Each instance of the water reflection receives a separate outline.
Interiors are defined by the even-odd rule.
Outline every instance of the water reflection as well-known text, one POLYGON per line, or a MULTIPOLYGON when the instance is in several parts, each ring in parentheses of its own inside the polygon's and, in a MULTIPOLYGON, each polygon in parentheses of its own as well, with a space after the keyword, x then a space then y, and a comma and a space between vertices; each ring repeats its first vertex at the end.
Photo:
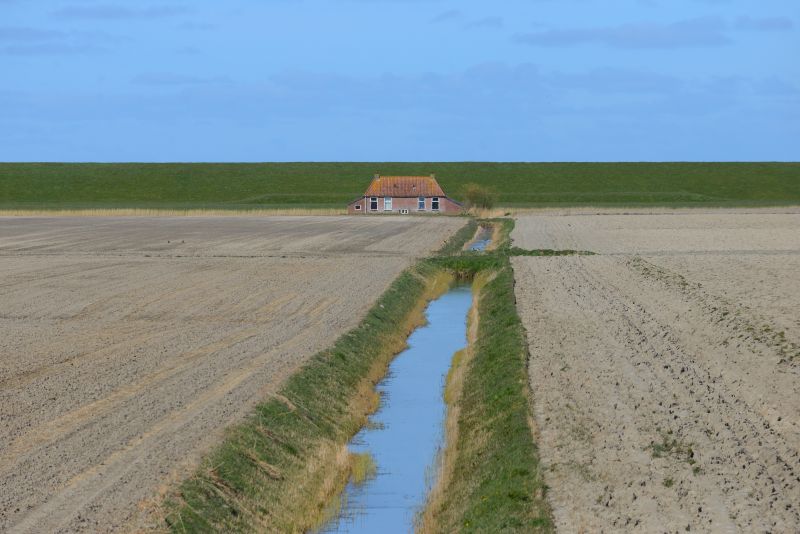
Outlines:
POLYGON ((412 333, 408 340, 409 348, 397 356, 390 366, 388 376, 377 386, 382 398, 381 407, 371 419, 371 424, 356 435, 350 445, 351 451, 371 453, 377 466, 377 476, 361 485, 347 484, 341 514, 321 531, 325 533, 383 533, 412 531, 415 517, 422 507, 436 471, 436 455, 443 444, 445 408, 443 397, 444 382, 453 354, 466 346, 466 320, 472 297, 470 286, 458 286, 428 305, 426 312, 428 324, 412 333))
POLYGON ((475 240, 469 245, 468 249, 471 251, 484 251, 488 247, 491 242, 492 233, 492 229, 489 227, 481 227, 480 231, 477 236, 475 240))

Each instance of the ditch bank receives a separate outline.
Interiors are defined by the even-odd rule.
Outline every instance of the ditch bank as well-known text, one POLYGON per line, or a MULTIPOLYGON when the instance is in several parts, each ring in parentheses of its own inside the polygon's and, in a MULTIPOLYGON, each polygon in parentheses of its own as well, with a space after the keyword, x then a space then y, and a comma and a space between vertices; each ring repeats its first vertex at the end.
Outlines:
POLYGON ((424 305, 450 288, 452 276, 429 265, 420 264, 404 272, 379 299, 358 327, 343 336, 329 349, 318 354, 282 387, 279 394, 259 405, 249 418, 229 430, 222 444, 207 457, 194 476, 186 480, 166 498, 164 505, 166 525, 174 532, 218 531, 235 532, 267 531, 302 532, 316 528, 325 522, 330 499, 343 489, 357 459, 344 446, 367 421, 367 416, 378 408, 379 398, 374 388, 384 375, 393 357, 405 348, 408 335, 424 322, 424 305))
POLYGON ((367 478, 353 474, 342 497, 334 505, 341 509, 334 519, 320 531, 324 534, 345 533, 349 534, 412 530, 438 472, 437 455, 444 446, 443 426, 446 411, 443 387, 453 355, 464 349, 467 343, 467 316, 472 304, 472 288, 466 284, 457 284, 439 298, 430 302, 425 312, 427 323, 413 332, 408 341, 409 347, 394 358, 385 377, 376 387, 381 397, 381 408, 370 417, 369 423, 350 441, 349 448, 353 453, 368 457, 372 471, 367 478))
POLYGON ((381 396, 375 391, 395 356, 406 348, 408 336, 425 322, 424 310, 429 302, 445 293, 456 280, 473 285, 474 300, 471 313, 469 348, 456 356, 445 388, 447 405, 446 439, 434 485, 415 527, 421 532, 548 531, 552 529, 531 421, 531 401, 527 378, 527 346, 515 303, 508 235, 513 227, 513 220, 492 220, 494 245, 491 252, 463 252, 464 245, 476 232, 478 224, 472 218, 435 257, 420 262, 403 273, 382 296, 358 327, 340 338, 332 348, 317 355, 272 398, 258 406, 252 417, 230 429, 223 443, 206 459, 195 475, 181 484, 164 500, 164 522, 174 532, 215 531, 251 532, 256 531, 303 532, 320 528, 331 520, 331 502, 341 495, 351 477, 359 478, 370 468, 363 455, 350 452, 345 445, 367 424, 369 415, 379 408, 381 396))
POLYGON ((527 381, 527 350, 523 329, 516 311, 513 273, 506 257, 498 255, 493 257, 453 258, 441 261, 462 276, 472 276, 475 302, 470 319, 470 343, 468 349, 454 361, 446 389, 448 406, 447 441, 443 456, 442 470, 418 528, 419 532, 548 532, 552 530, 552 518, 545 496, 546 489, 539 468, 539 459, 531 423, 532 402, 527 381))

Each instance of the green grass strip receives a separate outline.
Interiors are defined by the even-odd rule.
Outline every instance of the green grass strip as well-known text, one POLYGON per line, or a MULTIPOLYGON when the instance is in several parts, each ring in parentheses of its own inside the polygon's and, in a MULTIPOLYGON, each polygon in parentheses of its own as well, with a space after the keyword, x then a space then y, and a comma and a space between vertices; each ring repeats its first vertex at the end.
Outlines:
POLYGON ((460 253, 466 243, 472 239, 478 228, 478 223, 474 218, 469 217, 466 224, 453 235, 443 246, 440 250, 438 255, 443 256, 448 256, 460 253))
POLYGON ((506 252, 510 256, 554 256, 577 255, 595 255, 595 253, 590 251, 585 251, 565 249, 561 250, 545 249, 524 249, 517 247, 512 247, 506 252))
POLYGON ((523 329, 514 304, 513 271, 506 265, 483 289, 479 306, 478 339, 474 356, 466 372, 462 397, 458 402, 461 412, 458 424, 457 453, 451 482, 445 493, 437 528, 441 532, 526 532, 553 530, 550 511, 545 499, 545 487, 539 468, 538 452, 529 423, 530 408, 526 362, 528 355, 523 329))
POLYGON ((435 516, 436 532, 511 532, 552 531, 552 520, 539 467, 538 453, 529 422, 531 407, 526 364, 528 355, 523 328, 516 310, 509 238, 514 222, 504 219, 490 222, 501 225, 499 249, 484 253, 461 252, 464 245, 474 235, 478 225, 473 219, 435 255, 403 273, 379 299, 358 327, 341 337, 333 347, 318 354, 280 389, 279 395, 259 405, 253 415, 229 430, 223 443, 207 457, 195 475, 183 482, 165 503, 167 525, 173 532, 244 532, 265 531, 298 532, 315 527, 324 516, 324 503, 343 486, 348 472, 330 462, 331 452, 342 448, 364 423, 368 409, 352 407, 377 365, 386 365, 403 346, 410 331, 408 319, 424 300, 428 281, 445 271, 467 279, 481 272, 494 274, 481 291, 477 342, 465 375, 461 398, 457 400, 460 410, 453 473, 435 516))
MULTIPOLYGON (((324 517, 325 507, 333 494, 344 487, 347 471, 332 461, 336 453, 361 427, 369 410, 369 399, 358 402, 366 381, 404 347, 413 325, 412 317, 424 299, 429 283, 441 270, 429 263, 421 262, 400 275, 378 300, 358 326, 340 338, 332 347, 317 354, 297 373, 288 380, 275 397, 260 404, 246 420, 229 429, 223 442, 207 457, 194 475, 185 481, 164 501, 166 525, 172 532, 253 532, 258 531, 301 532, 313 527, 324 517)), ((474 232, 459 231, 444 247, 448 250, 460 249, 474 232)))
MULTIPOLYGON (((409 332, 399 331, 413 309, 418 306, 426 287, 425 278, 432 274, 432 268, 422 265, 403 273, 380 298, 359 326, 339 339, 333 347, 314 356, 304 368, 289 379, 279 392, 281 396, 260 404, 249 418, 229 430, 223 443, 209 456, 195 475, 181 484, 177 491, 166 503, 168 525, 174 532, 205 532, 212 531, 243 532, 263 530, 289 532, 302 531, 313 526, 328 495, 321 488, 336 472, 324 473, 325 468, 320 465, 320 473, 309 472, 309 464, 326 459, 320 455, 320 449, 332 449, 347 442, 364 422, 365 413, 352 413, 352 400, 359 386, 382 359, 387 361, 402 345, 409 332)), ((333 485, 341 485, 345 481, 339 480, 333 485)))
POLYGON ((480 253, 465 253, 459 257, 437 258, 430 261, 439 268, 452 269, 464 278, 482 272, 495 274, 482 288, 478 308, 479 322, 476 342, 466 370, 461 397, 456 402, 460 410, 455 443, 447 443, 455 453, 453 469, 438 509, 433 511, 433 532, 549 532, 553 530, 551 511, 546 500, 546 489, 540 469, 538 451, 530 425, 531 407, 527 362, 529 355, 524 330, 515 305, 514 276, 509 257, 512 251, 509 238, 514 220, 502 219, 491 222, 503 225, 500 230, 500 243, 495 251, 480 253))
POLYGON ((599 206, 769 206, 800 205, 800 163, 505 163, 483 162, 314 162, 302 163, 0 163, 0 209, 99 209, 110 208, 199 209, 320 208, 340 208, 363 193, 374 173, 404 175, 426 175, 434 173, 447 194, 456 199, 463 199, 467 184, 474 183, 491 190, 497 196, 498 205, 512 207, 599 206))

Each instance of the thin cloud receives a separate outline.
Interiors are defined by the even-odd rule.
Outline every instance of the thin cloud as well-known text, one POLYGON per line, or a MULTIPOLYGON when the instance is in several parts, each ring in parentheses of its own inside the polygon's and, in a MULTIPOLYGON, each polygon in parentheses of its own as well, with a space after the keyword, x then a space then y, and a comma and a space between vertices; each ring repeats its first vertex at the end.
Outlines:
POLYGON ((54 43, 39 43, 37 44, 27 44, 11 45, 0 48, 0 54, 12 56, 58 56, 81 55, 104 53, 106 49, 98 46, 86 44, 54 43))
POLYGON ((132 83, 139 85, 164 86, 197 85, 229 83, 229 79, 225 77, 200 77, 167 72, 158 72, 156 73, 147 73, 141 74, 133 79, 132 83))
POLYGON ((5 45, 0 47, 0 54, 8 56, 55 56, 94 54, 106 52, 105 44, 119 42, 127 39, 100 31, 72 31, 68 32, 27 27, 0 27, 0 44, 5 43, 5 45))
POLYGON ((533 46, 552 47, 564 47, 588 44, 602 44, 610 47, 630 49, 660 49, 710 47, 722 46, 731 42, 724 32, 726 23, 718 17, 705 17, 680 21, 669 24, 653 23, 634 23, 612 26, 566 29, 557 29, 533 33, 519 34, 513 37, 514 42, 533 46))
POLYGON ((175 52, 182 55, 201 55, 202 53, 201 49, 197 47, 193 46, 183 46, 176 49, 175 52))
POLYGON ((793 29, 794 25, 793 21, 786 17, 778 17, 756 18, 744 16, 737 19, 736 24, 736 28, 740 30, 772 32, 777 31, 788 31, 793 29))
POLYGON ((190 31, 209 31, 218 29, 219 26, 217 24, 187 21, 182 23, 177 26, 178 29, 190 31))
POLYGON ((0 41, 26 42, 50 40, 63 38, 63 32, 52 30, 45 30, 27 27, 0 27, 0 41))
POLYGON ((764 95, 786 97, 796 97, 800 96, 800 88, 790 82, 771 75, 771 77, 758 81, 755 85, 755 90, 757 94, 764 95))
POLYGON ((439 23, 451 21, 456 20, 462 18, 462 13, 458 10, 451 10, 445 11, 437 15, 431 19, 431 23, 439 23))
POLYGON ((491 16, 480 19, 471 22, 466 25, 467 28, 482 28, 499 29, 504 27, 504 19, 500 17, 496 16, 491 16))
POLYGON ((549 77, 549 82, 554 86, 566 89, 583 91, 596 94, 663 94, 672 93, 682 90, 688 83, 676 77, 653 72, 606 67, 580 73, 570 73, 554 72, 549 77))
POLYGON ((65 19, 91 19, 114 20, 149 19, 156 19, 176 16, 188 13, 191 10, 182 6, 154 6, 142 8, 131 8, 114 5, 98 5, 94 6, 69 6, 58 10, 53 13, 55 17, 65 19))

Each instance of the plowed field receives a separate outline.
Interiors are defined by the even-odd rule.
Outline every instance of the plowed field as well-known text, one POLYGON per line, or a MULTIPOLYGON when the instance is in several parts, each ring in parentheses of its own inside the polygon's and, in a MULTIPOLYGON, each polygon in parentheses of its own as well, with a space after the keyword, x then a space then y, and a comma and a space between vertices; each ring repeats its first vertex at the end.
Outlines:
POLYGON ((520 217, 514 234, 515 244, 528 248, 592 249, 601 255, 542 258, 514 258, 518 304, 528 335, 531 356, 529 368, 537 435, 557 526, 564 532, 636 531, 793 532, 800 530, 800 277, 800 215, 752 212, 695 214, 546 216, 520 217))
POLYGON ((244 415, 308 358, 355 325, 378 296, 413 259, 437 248, 464 220, 446 218, 233 218, 5 218, 0 221, 0 531, 43 532, 85 530, 113 530, 134 525, 160 487, 189 472, 200 454, 218 441, 222 429, 244 415))

